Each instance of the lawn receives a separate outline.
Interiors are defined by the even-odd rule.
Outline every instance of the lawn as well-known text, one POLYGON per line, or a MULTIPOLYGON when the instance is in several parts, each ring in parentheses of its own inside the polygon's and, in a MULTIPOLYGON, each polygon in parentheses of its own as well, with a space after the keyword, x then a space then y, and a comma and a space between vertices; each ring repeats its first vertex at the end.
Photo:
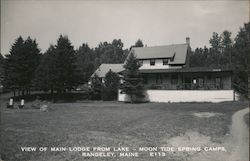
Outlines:
MULTIPOLYGON (((84 146, 123 147, 127 146, 136 148, 150 146, 154 147, 167 146, 170 144, 169 140, 173 140, 174 137, 185 135, 186 132, 196 132, 201 136, 205 136, 209 138, 212 143, 220 144, 229 132, 231 123, 231 116, 236 111, 246 107, 246 103, 237 102, 213 103, 174 103, 170 104, 164 103, 152 103, 130 104, 119 102, 85 101, 86 102, 68 103, 55 103, 50 105, 49 112, 41 112, 37 109, 21 109, 23 110, 1 108, 1 156, 4 161, 22 161, 29 160, 34 161, 38 160, 51 161, 55 161, 86 160, 159 160, 163 158, 157 158, 150 159, 148 155, 143 154, 136 158, 92 158, 84 157, 78 152, 21 152, 21 146, 50 147, 60 146, 65 147, 84 146), (211 112, 217 114, 211 117, 198 117, 193 114, 201 112, 211 112)), ((166 160, 187 160, 182 156, 176 156, 170 155, 165 157, 166 160)))

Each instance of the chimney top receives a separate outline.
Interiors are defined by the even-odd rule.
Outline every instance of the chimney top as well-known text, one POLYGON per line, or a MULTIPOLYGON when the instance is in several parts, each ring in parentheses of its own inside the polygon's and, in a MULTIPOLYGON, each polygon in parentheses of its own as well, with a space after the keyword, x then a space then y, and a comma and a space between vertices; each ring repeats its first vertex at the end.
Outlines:
POLYGON ((190 45, 190 38, 188 37, 186 37, 186 44, 190 45))

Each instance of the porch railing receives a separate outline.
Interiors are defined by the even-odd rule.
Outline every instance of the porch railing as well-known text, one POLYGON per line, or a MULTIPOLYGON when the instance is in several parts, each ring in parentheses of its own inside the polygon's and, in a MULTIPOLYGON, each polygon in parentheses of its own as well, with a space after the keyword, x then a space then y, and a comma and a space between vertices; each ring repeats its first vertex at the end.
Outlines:
POLYGON ((145 85, 146 89, 151 89, 168 90, 219 90, 224 89, 224 85, 222 83, 218 84, 214 83, 195 84, 191 83, 184 83, 180 84, 149 84, 145 85))

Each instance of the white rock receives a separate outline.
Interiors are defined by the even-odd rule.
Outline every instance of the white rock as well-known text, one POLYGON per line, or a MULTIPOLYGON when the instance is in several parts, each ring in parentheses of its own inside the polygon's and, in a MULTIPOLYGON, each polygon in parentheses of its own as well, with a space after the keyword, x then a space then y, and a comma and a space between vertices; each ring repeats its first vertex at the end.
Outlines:
POLYGON ((40 111, 43 112, 48 112, 48 105, 43 105, 40 107, 40 111))

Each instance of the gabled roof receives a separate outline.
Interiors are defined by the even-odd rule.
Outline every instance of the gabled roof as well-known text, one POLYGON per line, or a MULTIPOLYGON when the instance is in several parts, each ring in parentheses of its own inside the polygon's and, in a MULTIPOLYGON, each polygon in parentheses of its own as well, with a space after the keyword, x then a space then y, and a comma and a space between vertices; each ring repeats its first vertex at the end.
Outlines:
POLYGON ((171 64, 185 64, 188 48, 188 44, 175 44, 171 45, 160 46, 148 47, 136 47, 132 48, 131 52, 133 52, 137 58, 138 59, 149 59, 166 58, 173 58, 174 56, 174 60, 171 62, 168 63, 171 64))
POLYGON ((123 65, 124 64, 101 64, 95 72, 93 73, 91 77, 93 77, 95 74, 99 77, 105 77, 105 76, 109 71, 110 70, 116 73, 118 73, 124 70, 123 65))

